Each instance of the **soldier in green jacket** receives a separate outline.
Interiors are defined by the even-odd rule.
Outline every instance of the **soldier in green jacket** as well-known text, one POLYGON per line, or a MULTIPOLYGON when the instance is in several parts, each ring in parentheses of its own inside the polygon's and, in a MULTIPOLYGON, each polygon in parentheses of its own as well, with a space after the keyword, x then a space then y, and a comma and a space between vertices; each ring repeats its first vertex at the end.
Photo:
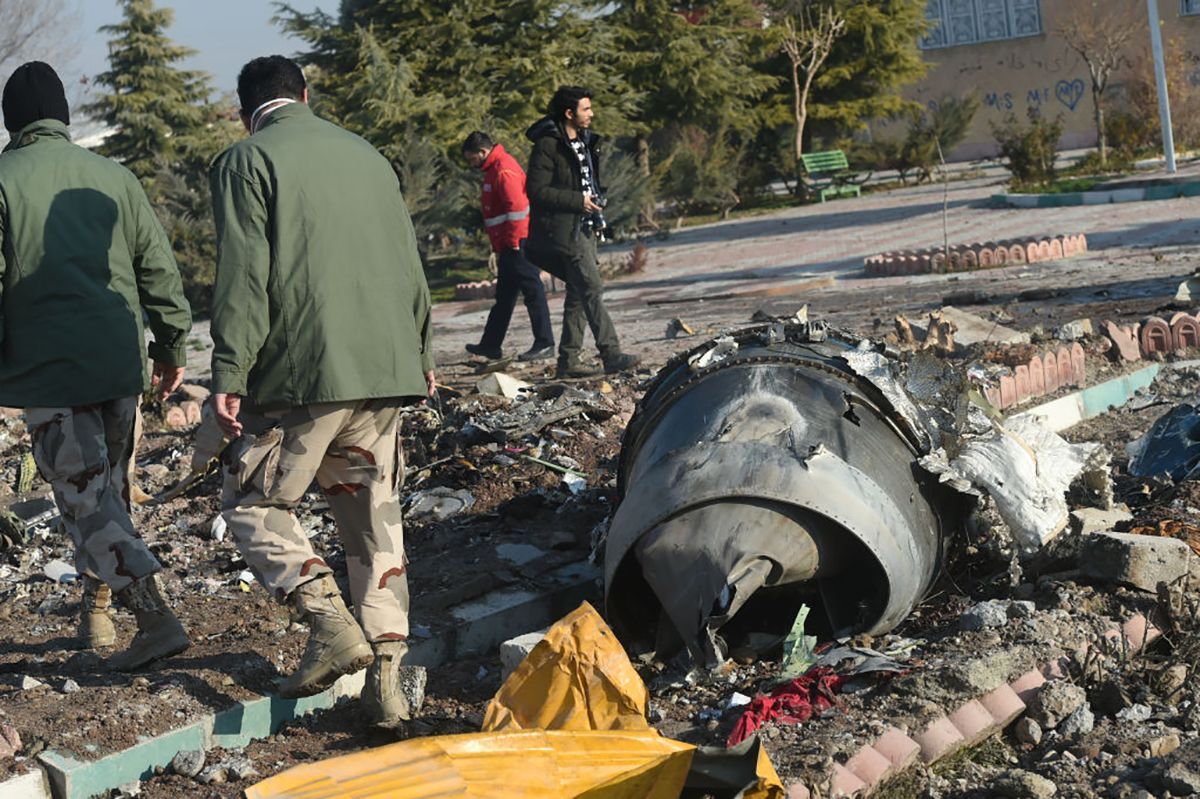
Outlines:
POLYGON ((3 90, 3 118, 11 139, 0 158, 0 405, 24 408, 37 467, 51 485, 64 525, 75 545, 75 568, 83 576, 82 641, 86 647, 112 646, 117 636, 107 612, 111 590, 135 615, 139 629, 129 648, 108 660, 115 669, 130 670, 186 649, 190 643, 182 626, 162 598, 155 576, 162 567, 136 532, 130 518, 128 466, 133 454, 135 414, 141 393, 154 384, 163 399, 181 384, 191 315, 170 245, 137 179, 122 166, 73 144, 68 131, 69 115, 62 83, 49 65, 33 61, 17 68, 3 90), (155 367, 148 373, 143 313, 155 338, 147 349, 155 367))
POLYGON ((366 713, 375 722, 390 726, 410 715, 397 685, 396 671, 408 637, 408 593, 397 483, 402 474, 397 435, 401 409, 434 392, 429 294, 419 258, 414 230, 392 166, 364 140, 315 116, 308 107, 304 76, 297 65, 280 55, 251 60, 239 73, 238 93, 248 137, 222 154, 213 165, 211 180, 219 248, 212 323, 214 407, 224 431, 237 439, 228 452, 222 506, 228 529, 259 581, 310 626, 310 636, 299 667, 279 687, 283 697, 315 694, 341 675, 371 665, 363 694, 366 713), (326 561, 315 552, 292 511, 315 479, 329 501, 345 551, 355 617, 350 615, 326 561))

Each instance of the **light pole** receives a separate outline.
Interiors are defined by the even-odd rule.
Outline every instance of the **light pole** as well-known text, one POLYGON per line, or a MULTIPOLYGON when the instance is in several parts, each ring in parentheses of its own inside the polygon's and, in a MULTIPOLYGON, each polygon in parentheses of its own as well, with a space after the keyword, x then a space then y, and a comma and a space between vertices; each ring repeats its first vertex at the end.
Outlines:
POLYGON ((1164 151, 1168 174, 1176 173, 1176 163, 1170 107, 1158 6, 1158 0, 1147 0, 1150 32, 1156 77, 1164 151))

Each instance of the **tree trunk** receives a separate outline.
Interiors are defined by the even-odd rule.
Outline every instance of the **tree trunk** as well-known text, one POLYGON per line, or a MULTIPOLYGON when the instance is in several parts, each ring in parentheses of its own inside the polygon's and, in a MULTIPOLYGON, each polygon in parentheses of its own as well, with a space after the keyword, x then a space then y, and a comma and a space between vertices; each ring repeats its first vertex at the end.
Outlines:
POLYGON ((800 170, 800 163, 803 152, 803 134, 806 121, 806 103, 807 85, 802 90, 799 73, 799 63, 792 62, 793 106, 794 118, 796 126, 794 146, 795 157, 797 162, 797 169, 800 170))
MULTIPOLYGON (((635 138, 636 161, 640 174, 647 179, 651 177, 650 146, 646 134, 640 134, 635 138)), ((658 228, 655 218, 655 198, 651 195, 641 209, 639 213, 640 217, 639 221, 641 225, 658 228)))
POLYGON ((1098 140, 1099 158, 1101 166, 1106 166, 1107 162, 1107 140, 1104 121, 1104 113, 1102 103, 1102 92, 1094 89, 1093 96, 1095 115, 1095 120, 1098 136, 1098 140))

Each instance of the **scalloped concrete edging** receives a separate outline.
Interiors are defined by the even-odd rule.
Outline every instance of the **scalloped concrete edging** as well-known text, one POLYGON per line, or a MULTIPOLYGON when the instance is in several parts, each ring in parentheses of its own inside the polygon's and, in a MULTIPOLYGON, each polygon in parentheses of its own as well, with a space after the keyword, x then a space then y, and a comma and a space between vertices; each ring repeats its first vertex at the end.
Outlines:
POLYGON ((1049 194, 1032 194, 1010 193, 993 195, 992 200, 1003 206, 1019 208, 1051 208, 1092 205, 1100 205, 1147 201, 1157 201, 1200 196, 1200 182, 1187 182, 1166 185, 1096 191, 1049 194))
MULTIPOLYGON (((270 696, 244 701, 178 729, 145 739, 134 746, 93 761, 82 761, 65 752, 45 751, 37 757, 46 773, 36 775, 49 783, 49 793, 12 794, 16 797, 52 797, 56 799, 87 799, 133 781, 148 778, 157 767, 166 767, 177 753, 184 750, 207 750, 215 747, 238 748, 276 733, 283 724, 319 710, 328 709, 342 699, 357 697, 363 688, 365 671, 340 678, 330 689, 311 697, 293 700, 270 696)), ((450 610, 458 624, 428 639, 413 642, 404 664, 435 667, 454 658, 486 652, 515 635, 544 627, 562 617, 589 596, 600 573, 586 563, 576 563, 549 572, 539 592, 512 588, 501 589, 450 610)), ((0 799, 10 799, 2 791, 8 784, 0 785, 0 799)))
POLYGON ((1160 372, 1161 366, 1156 364, 1137 371, 1073 393, 1022 412, 1020 416, 1038 419, 1044 426, 1055 432, 1061 432, 1084 420, 1107 412, 1112 409, 1123 406, 1133 398, 1137 391, 1149 387, 1160 372))
MULTIPOLYGON (((967 701, 951 712, 936 718, 914 736, 891 726, 871 743, 860 746, 844 765, 836 763, 826 776, 827 790, 817 794, 818 788, 802 781, 788 786, 788 799, 810 799, 815 795, 837 798, 867 796, 917 762, 928 766, 1001 732, 1022 715, 1046 682, 1065 678, 1062 660, 1070 655, 1065 651, 1059 656, 982 696, 967 701)), ((1138 614, 1121 625, 1110 628, 1103 636, 1110 646, 1117 646, 1134 655, 1161 636, 1161 632, 1144 614, 1138 614)), ((1078 658, 1084 657, 1093 645, 1088 643, 1074 651, 1078 658)))
POLYGON ((1087 237, 1082 234, 1072 235, 1058 235, 1047 238, 1022 238, 997 242, 976 243, 924 249, 889 252, 868 257, 864 261, 866 276, 872 277, 972 271, 1024 264, 1054 261, 1075 257, 1088 251, 1087 237))

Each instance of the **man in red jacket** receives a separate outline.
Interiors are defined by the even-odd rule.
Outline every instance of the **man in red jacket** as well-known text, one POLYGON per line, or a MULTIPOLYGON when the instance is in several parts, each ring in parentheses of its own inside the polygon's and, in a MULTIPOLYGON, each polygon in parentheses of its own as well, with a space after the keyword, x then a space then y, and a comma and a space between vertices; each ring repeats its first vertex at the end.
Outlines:
POLYGON ((554 356, 554 340, 550 315, 539 269, 525 258, 523 251, 529 224, 529 202, 525 192, 525 174, 519 163, 486 133, 476 131, 469 135, 463 145, 464 156, 471 165, 483 171, 482 206, 485 227, 493 249, 499 258, 495 303, 490 312, 480 344, 466 344, 468 353, 494 359, 502 358, 501 346, 507 332, 518 293, 522 294, 535 338, 532 347, 517 357, 522 361, 543 360, 554 356))

